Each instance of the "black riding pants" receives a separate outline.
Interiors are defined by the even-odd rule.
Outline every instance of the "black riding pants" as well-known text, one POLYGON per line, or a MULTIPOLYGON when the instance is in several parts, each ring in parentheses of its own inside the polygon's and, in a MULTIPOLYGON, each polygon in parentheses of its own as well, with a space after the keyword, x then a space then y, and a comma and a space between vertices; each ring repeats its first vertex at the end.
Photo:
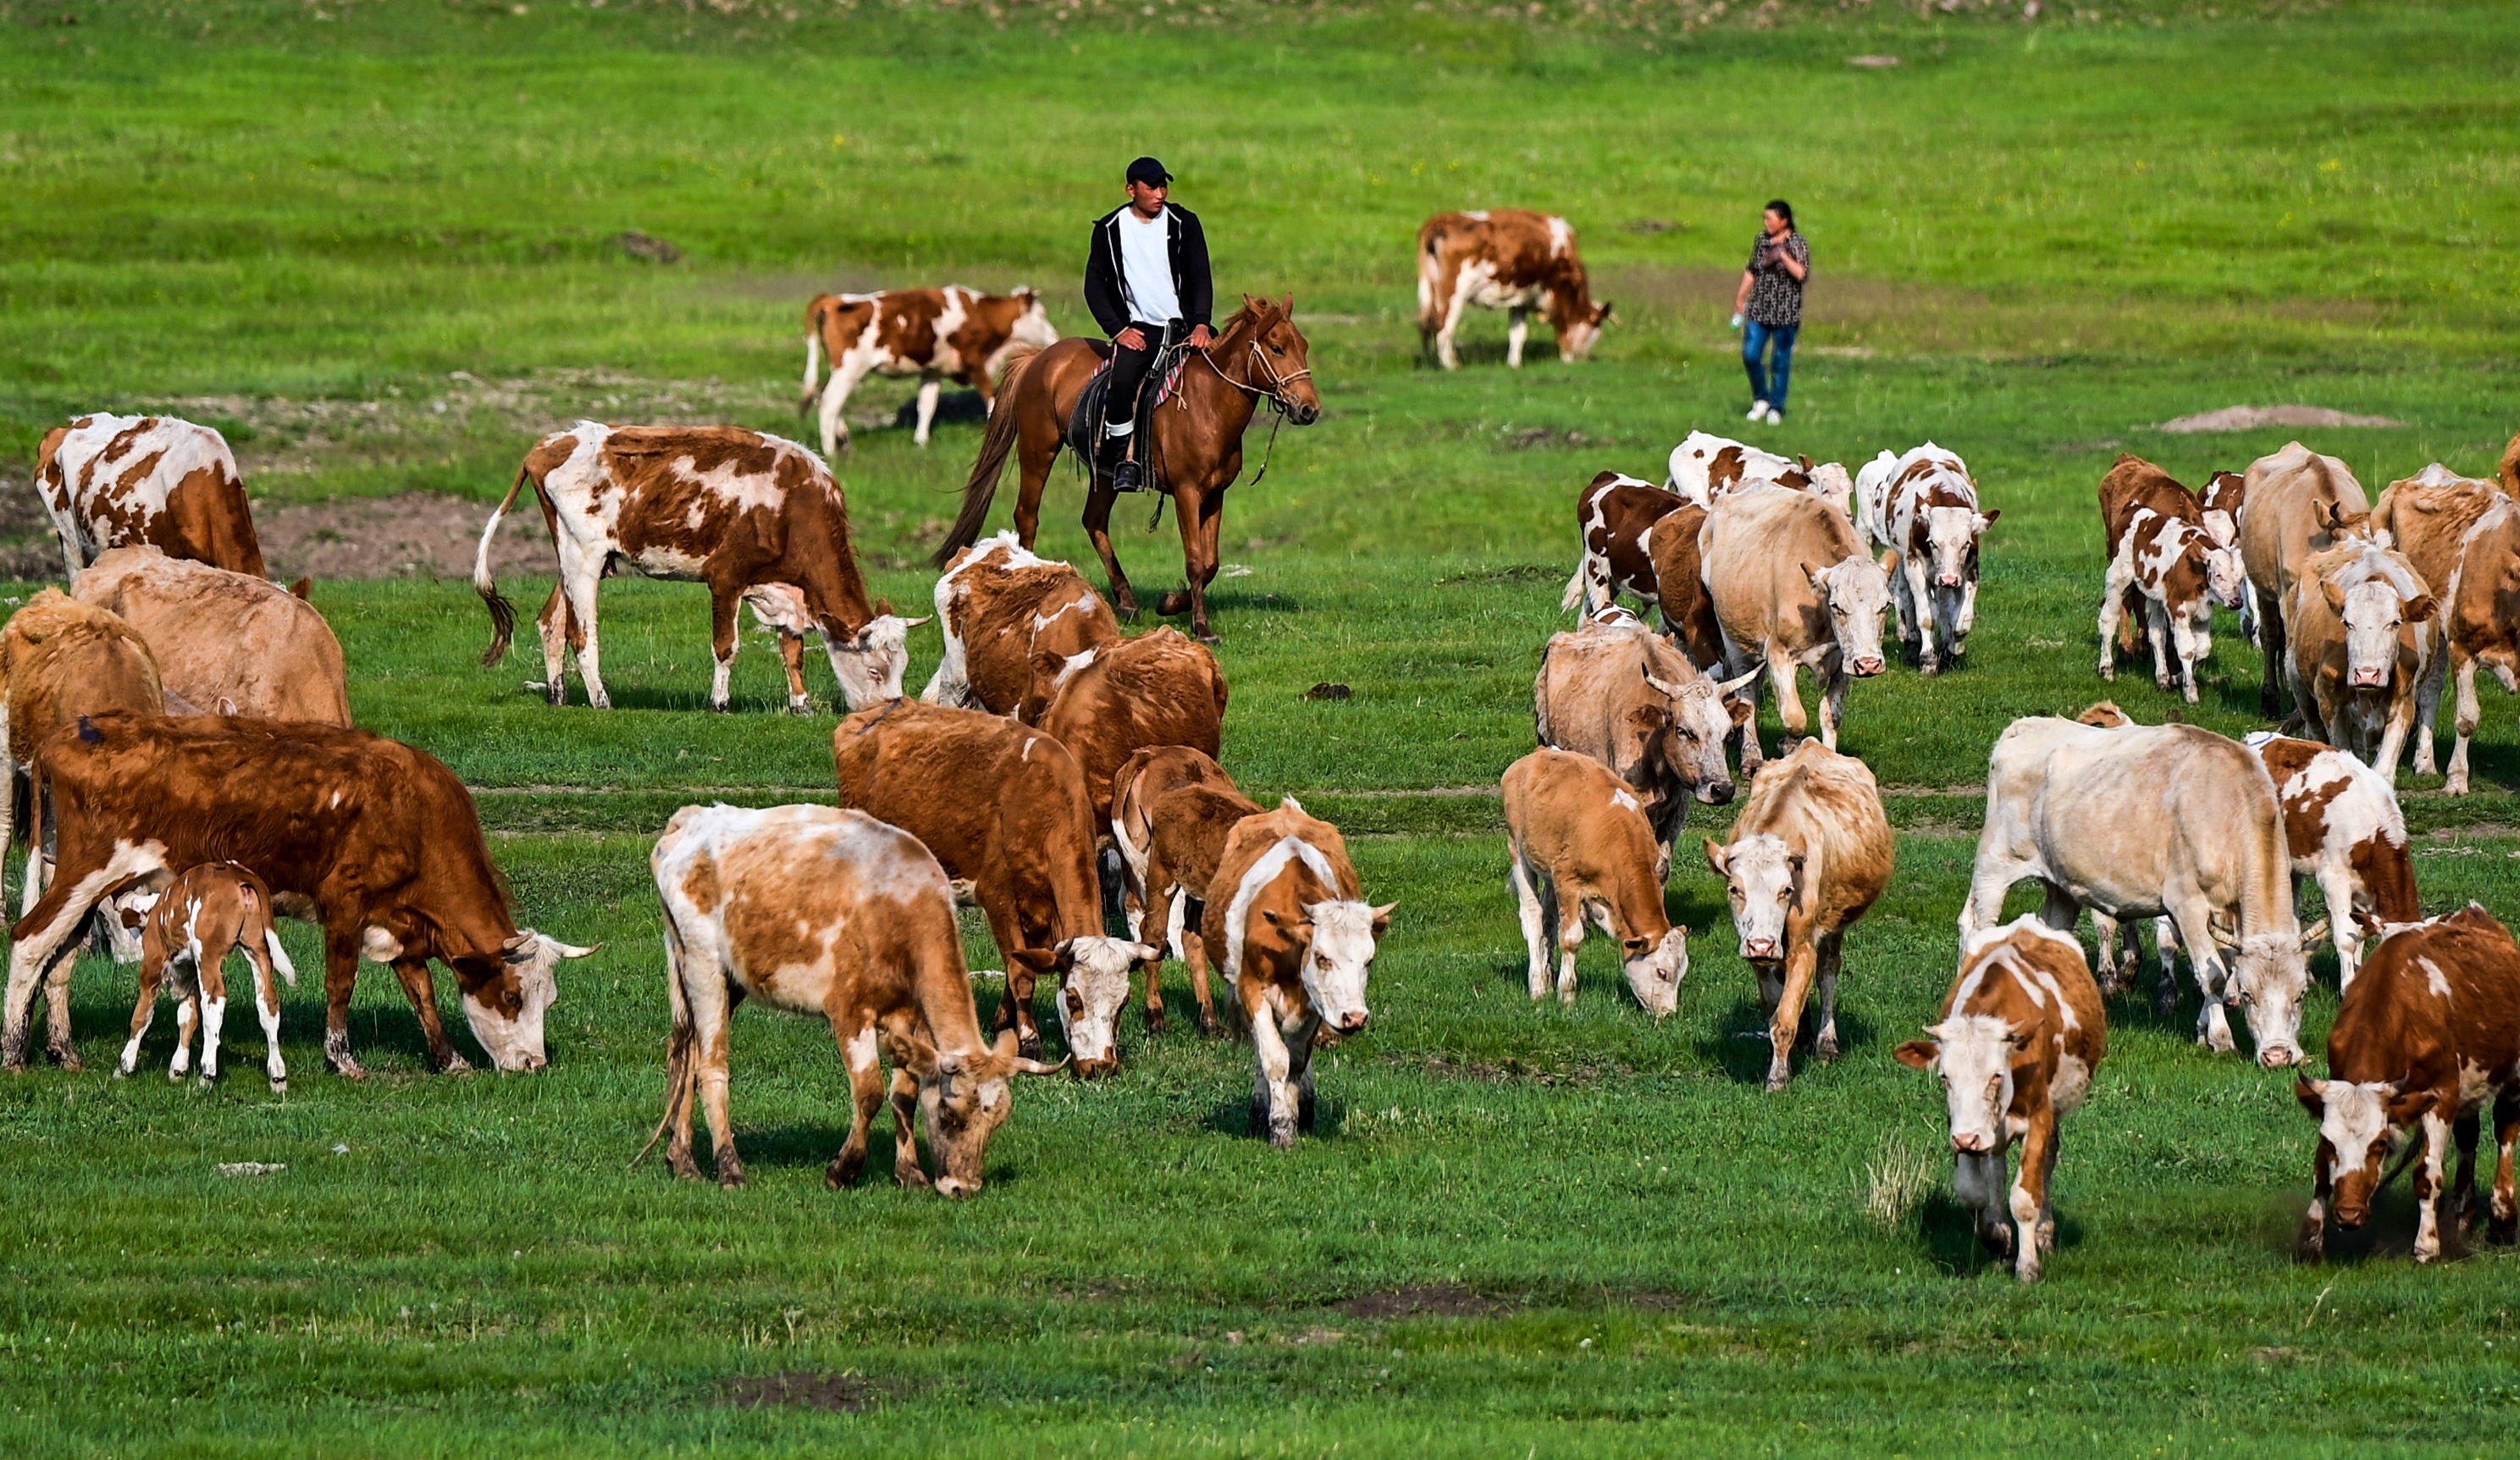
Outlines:
POLYGON ((1126 424, 1132 420, 1138 393, 1162 342, 1165 327, 1139 323, 1134 326, 1146 342, 1144 349, 1132 349, 1114 340, 1110 368, 1110 381, 1104 404, 1104 421, 1110 425, 1126 424))

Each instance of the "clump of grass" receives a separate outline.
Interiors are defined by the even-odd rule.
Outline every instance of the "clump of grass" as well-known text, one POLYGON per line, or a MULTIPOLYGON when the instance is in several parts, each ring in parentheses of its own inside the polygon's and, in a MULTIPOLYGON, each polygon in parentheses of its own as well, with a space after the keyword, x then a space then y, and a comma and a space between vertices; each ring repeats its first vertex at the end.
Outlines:
POLYGON ((1868 1187, 1866 1209, 1871 1218, 1888 1230, 1900 1228, 1922 1202, 1935 1183, 1939 1172, 1930 1158, 1901 1133, 1894 1131, 1884 1133, 1874 1159, 1866 1164, 1868 1187))

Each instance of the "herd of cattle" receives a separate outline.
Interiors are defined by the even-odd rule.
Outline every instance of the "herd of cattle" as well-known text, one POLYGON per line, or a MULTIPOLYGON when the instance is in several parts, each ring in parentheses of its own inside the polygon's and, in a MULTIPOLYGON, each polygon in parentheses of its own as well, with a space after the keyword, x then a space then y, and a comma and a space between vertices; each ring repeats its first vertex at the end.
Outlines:
MULTIPOLYGON (((924 1118, 940 1193, 971 1194, 1017 1073, 1112 1073, 1134 980, 1158 1030, 1162 962, 1187 962, 1203 1030, 1218 1030, 1211 969, 1253 1045, 1252 1128, 1283 1147, 1313 1125, 1315 1051, 1367 1027, 1369 974, 1396 907, 1368 900, 1338 830, 1287 798, 1272 810, 1247 798, 1218 762, 1229 687, 1212 652, 1168 627, 1133 636, 1081 574, 1003 534, 963 551, 933 588, 945 654, 919 699, 903 696, 911 620, 867 596, 833 474, 806 447, 737 428, 619 428, 584 421, 536 444, 485 531, 474 578, 504 654, 515 616, 486 570, 491 533, 529 482, 554 538, 559 581, 540 617, 549 696, 564 704, 569 660, 601 708, 597 586, 616 567, 711 587, 716 708, 725 710, 742 606, 780 639, 794 712, 809 711, 801 654, 820 634, 847 707, 832 743, 842 807, 685 807, 653 848, 669 967, 667 1161, 693 1176, 693 1105, 705 1109, 719 1182, 742 1182, 728 1108, 728 1017, 743 998, 829 1021, 850 1072, 855 1115, 829 1180, 855 1180, 887 1092, 898 1123, 896 1178, 929 1185, 914 1129, 924 1118), (984 1035, 955 916, 958 901, 980 906, 1007 966, 993 1031, 984 1035), (1048 980, 1067 1057, 1046 1065, 1034 995, 1048 980)), ((2428 770, 2431 714, 2452 665, 2460 683, 2452 789, 2463 792, 2480 660, 2512 685, 2520 618, 2520 440, 2495 484, 2432 468, 2369 503, 2342 463, 2292 445, 2194 494, 2147 462, 2123 456, 2099 487, 2107 553, 2099 664, 2148 638, 2160 685, 2192 699, 2216 606, 2239 609, 2313 740, 2133 723, 2117 707, 2013 723, 1996 743, 1957 978, 1937 1023, 1895 1056, 1943 1077, 1960 1193, 1988 1245, 2029 1281, 2051 1244, 2058 1121, 2082 1101, 2107 1043, 2105 1003, 2140 967, 2128 923, 2154 920, 2165 1011, 2182 954, 2199 990, 2198 1042, 2228 1053, 2236 1004, 2265 1067, 2298 1066, 2310 946, 2333 938, 2345 992, 2322 1078, 2297 1086, 2320 1130, 2305 1247, 2366 1216, 2394 1143, 2413 1131, 2422 1260, 2473 1210, 2480 1115, 2492 1103, 2498 1161, 2489 1203, 2498 1238, 2520 1222, 2520 946, 2481 908, 2423 920, 2392 778, 2409 728, 2428 770), (2007 890, 2037 880, 2041 913, 2002 923, 2007 890), (2071 930, 2085 909, 2099 925, 2098 980, 2071 930), (2305 931, 2294 898, 2316 881, 2329 917, 2305 931)), ((330 1064, 355 1077, 346 1013, 361 959, 393 967, 439 1069, 464 1068, 437 1016, 431 963, 454 970, 472 1033, 503 1071, 540 1068, 559 962, 592 953, 515 924, 467 788, 433 756, 351 725, 342 650, 305 593, 269 583, 235 463, 215 432, 167 418, 96 415, 46 438, 37 482, 60 530, 71 586, 38 593, 0 631, 8 770, 27 791, 25 902, 13 934, 0 1063, 22 1071, 40 990, 53 1057, 75 1068, 67 991, 76 948, 98 936, 144 972, 120 1072, 134 1070, 162 980, 179 998, 174 1073, 216 1077, 229 951, 248 953, 273 1087, 281 1089, 278 914, 323 926, 330 1064)), ((1561 604, 1583 621, 1549 641, 1533 690, 1538 749, 1504 771, 1502 792, 1533 998, 1571 999, 1588 923, 1615 937, 1637 1002, 1657 1018, 1675 1010, 1689 955, 1662 895, 1690 802, 1745 800, 1727 841, 1703 843, 1769 1015, 1770 1090, 1787 1086, 1816 983, 1815 1057, 1833 1061, 1845 938, 1891 882, 1895 843, 1871 770, 1836 749, 1852 681, 1885 673, 1889 632, 1926 676, 1965 661, 1991 510, 1961 458, 1930 442, 1848 470, 1695 433, 1674 449, 1662 485, 1606 471, 1577 497, 1580 558, 1561 604), (1775 690, 1788 753, 1765 757, 1756 707, 1775 690), (1822 693, 1815 737, 1797 689, 1805 668, 1822 693)), ((946 293, 927 333, 990 359, 987 332, 1037 316, 946 293)), ((837 400, 875 359, 840 299, 816 302, 837 400)))

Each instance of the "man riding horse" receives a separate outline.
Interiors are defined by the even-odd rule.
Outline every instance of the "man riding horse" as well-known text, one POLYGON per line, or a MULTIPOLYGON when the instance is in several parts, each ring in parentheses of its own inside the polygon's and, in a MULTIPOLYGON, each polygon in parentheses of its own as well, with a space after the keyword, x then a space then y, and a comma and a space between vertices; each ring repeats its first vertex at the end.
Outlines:
POLYGON ((1141 453, 1135 449, 1136 412, 1141 386, 1162 347, 1177 342, 1170 333, 1179 321, 1190 325, 1189 347, 1203 351, 1210 345, 1213 288, 1203 230, 1195 214, 1167 203, 1171 175, 1157 159, 1140 156, 1126 170, 1127 203, 1096 221, 1084 284, 1087 306, 1113 342, 1097 468, 1117 491, 1136 491, 1142 484, 1141 453))

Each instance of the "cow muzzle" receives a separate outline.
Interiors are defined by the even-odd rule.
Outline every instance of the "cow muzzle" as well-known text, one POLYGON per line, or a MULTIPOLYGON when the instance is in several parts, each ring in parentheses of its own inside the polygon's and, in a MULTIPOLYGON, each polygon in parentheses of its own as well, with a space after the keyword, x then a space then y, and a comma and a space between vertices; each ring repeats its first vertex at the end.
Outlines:
POLYGON ((1074 1062, 1073 1069, 1078 1077, 1086 1079, 1098 1079, 1116 1073, 1121 1066, 1117 1055, 1105 1058, 1098 1059, 1079 1059, 1074 1062))
POLYGON ((1344 1036, 1363 1032, 1368 1027, 1370 1020, 1370 1011, 1357 1010, 1340 1014, 1334 1021, 1334 1027, 1344 1036))
POLYGON ((1855 658, 1851 666, 1854 677, 1861 678, 1876 677, 1886 670, 1886 660, 1880 657, 1855 658))
POLYGON ((945 1174, 934 1179, 934 1188, 938 1194, 953 1200, 963 1200, 974 1195, 981 1189, 982 1183, 976 1179, 967 1182, 961 1178, 945 1174))
POLYGON ((2291 1067, 2305 1063, 2307 1059, 2301 1050, 2282 1044, 2272 1044, 2261 1048, 2256 1058, 2261 1067, 2272 1070, 2291 1067))
POLYGON ((2356 667, 2352 675, 2352 682, 2355 688, 2376 688, 2385 686, 2387 674, 2384 667, 2356 667))
POLYGON ((1961 579, 1957 573, 1945 573, 1936 578, 1935 583, 1937 587, 1948 589, 1958 589, 1961 585, 1961 579))
POLYGON ((1735 787, 1730 780, 1700 786, 1699 798, 1709 804, 1722 805, 1731 803, 1735 798, 1735 787))
POLYGON ((1741 941, 1740 956, 1746 960, 1755 961, 1778 961, 1784 955, 1778 940, 1768 938, 1746 938, 1741 941))
POLYGON ((1989 1143, 1984 1135, 1972 1132, 1955 1133, 1952 1137, 1952 1143, 1956 1152, 1963 1154, 1984 1154, 1989 1148, 1989 1143))

